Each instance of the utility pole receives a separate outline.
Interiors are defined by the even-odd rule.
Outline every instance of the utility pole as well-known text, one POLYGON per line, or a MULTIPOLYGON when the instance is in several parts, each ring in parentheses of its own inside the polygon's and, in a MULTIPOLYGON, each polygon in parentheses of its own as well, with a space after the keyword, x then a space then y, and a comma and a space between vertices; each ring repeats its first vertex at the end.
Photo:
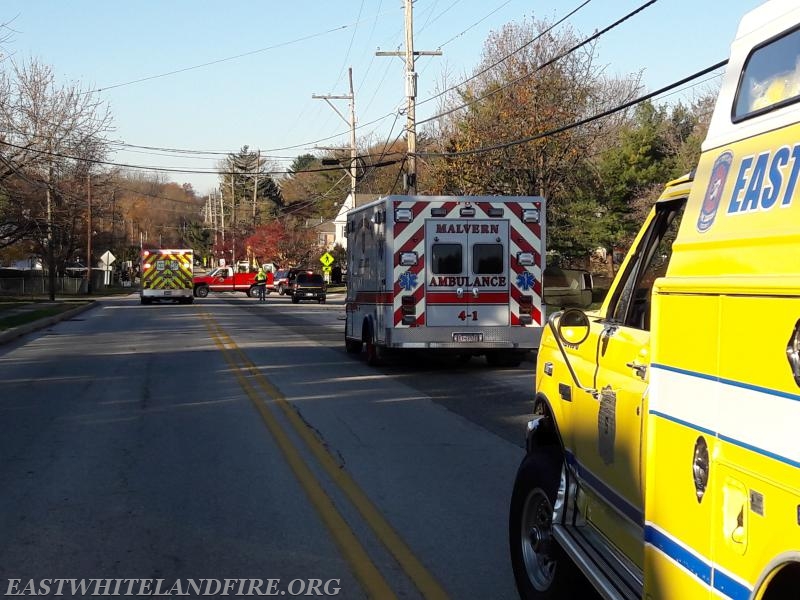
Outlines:
POLYGON ((91 188, 91 182, 90 175, 87 173, 87 258, 86 262, 87 272, 87 294, 92 294, 91 269, 92 237, 92 211, 91 188))
POLYGON ((225 233, 224 204, 223 200, 224 196, 222 192, 222 188, 220 185, 219 196, 219 204, 221 227, 221 239, 224 246, 225 240, 225 233))
POLYGON ((236 256, 236 209, 234 179, 234 172, 231 170, 231 183, 232 205, 232 212, 231 225, 232 233, 231 238, 232 242, 231 263, 235 270, 236 256))
POLYGON ((349 95, 312 95, 312 98, 325 100, 331 107, 344 121, 350 125, 350 162, 349 169, 351 186, 351 195, 354 207, 355 205, 355 198, 357 178, 357 156, 355 128, 356 124, 353 86, 352 67, 348 68, 349 78, 349 95), (329 101, 335 99, 342 99, 349 100, 350 114, 349 122, 335 106, 329 101))
POLYGON ((254 189, 253 196, 252 216, 253 224, 254 230, 256 226, 256 210, 257 194, 258 180, 260 161, 260 148, 257 153, 257 157, 255 169, 254 189))
POLYGON ((413 0, 405 0, 405 50, 401 52, 376 52, 376 56, 397 56, 404 57, 406 67, 405 80, 406 94, 408 103, 407 110, 407 124, 406 128, 407 150, 407 157, 406 190, 408 195, 415 195, 417 190, 416 147, 416 121, 415 114, 417 83, 417 75, 415 71, 415 57, 424 55, 429 56, 439 56, 443 53, 439 50, 435 51, 414 51, 413 40, 413 0))

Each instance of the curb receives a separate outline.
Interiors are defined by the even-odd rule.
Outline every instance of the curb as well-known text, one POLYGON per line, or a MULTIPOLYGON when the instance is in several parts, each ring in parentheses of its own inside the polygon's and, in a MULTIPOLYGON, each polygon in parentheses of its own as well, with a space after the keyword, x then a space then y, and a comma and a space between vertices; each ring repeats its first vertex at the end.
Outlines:
POLYGON ((12 328, 0 333, 0 345, 16 339, 30 333, 50 326, 58 322, 72 317, 98 305, 98 300, 92 300, 85 304, 65 311, 56 315, 28 323, 27 324, 12 328))

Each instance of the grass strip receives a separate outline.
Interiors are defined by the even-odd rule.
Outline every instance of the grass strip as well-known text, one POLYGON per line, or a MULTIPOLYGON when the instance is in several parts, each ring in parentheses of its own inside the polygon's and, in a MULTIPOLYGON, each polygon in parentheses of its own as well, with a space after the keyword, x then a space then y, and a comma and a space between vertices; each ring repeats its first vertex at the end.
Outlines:
POLYGON ((1 331, 27 324, 32 322, 59 314, 75 307, 76 303, 67 303, 24 312, 4 317, 0 316, 0 331, 1 331))

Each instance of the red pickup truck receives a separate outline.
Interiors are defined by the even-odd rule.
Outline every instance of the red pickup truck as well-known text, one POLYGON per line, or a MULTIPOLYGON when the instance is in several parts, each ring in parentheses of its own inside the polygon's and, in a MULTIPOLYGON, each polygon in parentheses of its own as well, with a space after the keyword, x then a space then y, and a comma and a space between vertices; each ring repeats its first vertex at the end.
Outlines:
MULTIPOLYGON (((203 275, 198 275, 193 278, 194 295, 202 298, 207 297, 210 291, 217 292, 230 291, 237 292, 243 292, 252 297, 257 297, 257 290, 255 280, 257 271, 252 269, 247 272, 234 272, 233 268, 229 266, 218 267, 203 275)), ((271 273, 267 273, 267 281, 269 284, 271 273)), ((269 293, 269 287, 266 292, 269 293)))

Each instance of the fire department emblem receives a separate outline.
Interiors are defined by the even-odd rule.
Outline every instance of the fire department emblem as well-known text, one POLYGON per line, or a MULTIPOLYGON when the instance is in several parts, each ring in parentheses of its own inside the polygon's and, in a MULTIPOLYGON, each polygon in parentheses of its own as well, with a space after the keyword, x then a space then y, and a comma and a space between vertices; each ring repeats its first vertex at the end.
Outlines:
POLYGON ((733 159, 733 155, 730 151, 726 151, 717 158, 711 170, 711 177, 705 195, 696 226, 698 231, 702 233, 706 231, 712 226, 720 203, 722 194, 731 165, 733 159))
POLYGON ((407 291, 413 290, 417 285, 417 275, 408 271, 406 271, 400 275, 399 279, 399 283, 402 288, 407 291))
POLYGON ((516 283, 518 287, 524 291, 526 291, 532 288, 535 282, 533 275, 530 272, 526 271, 517 275, 516 283))

